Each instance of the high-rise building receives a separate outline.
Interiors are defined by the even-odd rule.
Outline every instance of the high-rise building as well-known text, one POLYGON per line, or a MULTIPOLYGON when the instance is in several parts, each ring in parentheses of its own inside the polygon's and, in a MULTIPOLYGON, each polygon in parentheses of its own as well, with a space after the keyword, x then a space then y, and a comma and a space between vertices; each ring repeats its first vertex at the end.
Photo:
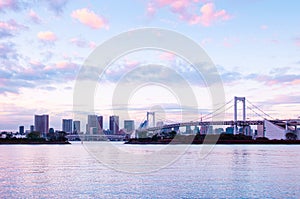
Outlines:
POLYGON ((19 126, 19 134, 24 134, 24 126, 19 126))
POLYGON ((112 134, 117 134, 119 131, 119 116, 117 116, 113 115, 115 116, 110 116, 109 119, 109 127, 111 128, 109 128, 112 134))
POLYGON ((63 119, 62 122, 62 131, 66 132, 67 133, 72 133, 72 126, 73 120, 71 119, 63 119))
POLYGON ((134 120, 124 120, 124 128, 128 134, 129 133, 130 133, 134 131, 135 127, 134 120))
POLYGON ((49 126, 49 116, 47 115, 36 115, 34 116, 35 124, 35 131, 40 132, 42 136, 42 137, 46 137, 47 132, 48 134, 49 126))
POLYGON ((73 133, 76 134, 80 133, 80 121, 73 121, 73 133))
POLYGON ((234 127, 227 127, 225 130, 226 134, 234 134, 234 127))
POLYGON ((88 115, 88 119, 87 128, 86 130, 88 134, 93 134, 93 132, 98 132, 93 128, 98 128, 98 124, 97 115, 88 115))
POLYGON ((34 129, 34 125, 30 125, 30 132, 33 132, 35 128, 34 129))
POLYGON ((103 116, 97 116, 98 126, 98 130, 101 131, 103 130, 103 116))
POLYGON ((191 134, 192 132, 191 126, 189 125, 187 125, 186 128, 186 132, 184 133, 188 134, 191 134))

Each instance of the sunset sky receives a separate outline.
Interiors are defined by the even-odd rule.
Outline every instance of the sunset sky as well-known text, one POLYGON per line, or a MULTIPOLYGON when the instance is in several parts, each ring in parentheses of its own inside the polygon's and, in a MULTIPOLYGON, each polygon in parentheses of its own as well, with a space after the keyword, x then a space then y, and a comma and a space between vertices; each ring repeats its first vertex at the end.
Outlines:
MULTIPOLYGON (((24 125, 26 130, 33 122, 33 114, 50 114, 50 126, 61 130, 61 118, 72 118, 74 84, 81 67, 86 59, 98 45, 120 33, 137 28, 150 27, 166 28, 180 33, 192 39, 202 47, 215 64, 222 79, 227 102, 235 96, 244 96, 250 101, 275 118, 299 118, 300 111, 300 2, 292 0, 283 1, 265 0, 126 0, 99 1, 80 0, 0 0, 0 130, 17 130, 19 125, 24 125)), ((120 58, 107 69, 105 78, 95 96, 96 113, 104 116, 107 124, 107 116, 111 114, 111 105, 112 91, 123 73, 143 64, 160 64, 184 70, 185 64, 183 60, 169 53, 154 51, 145 51, 130 54, 120 58)), ((141 89, 131 99, 131 119, 135 119, 138 123, 143 120, 147 110, 158 104, 165 108, 164 116, 167 120, 173 117, 168 111, 176 106, 176 100, 166 89, 154 87, 141 89)), ((209 109, 203 81, 199 81, 185 70, 183 77, 187 79, 197 94, 199 112, 208 113, 209 109)), ((166 81, 172 81, 172 76, 166 76, 166 81)), ((141 79, 150 74, 143 73, 141 79)), ((250 110, 248 117, 252 119, 250 110)))

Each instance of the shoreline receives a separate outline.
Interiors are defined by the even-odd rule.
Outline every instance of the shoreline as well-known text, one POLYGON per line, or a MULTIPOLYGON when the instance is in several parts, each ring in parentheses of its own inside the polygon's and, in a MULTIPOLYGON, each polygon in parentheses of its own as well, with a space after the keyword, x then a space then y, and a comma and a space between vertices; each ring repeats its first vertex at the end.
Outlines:
POLYGON ((7 140, 3 139, 2 141, 0 138, 0 145, 17 145, 21 144, 28 145, 59 145, 72 144, 68 141, 54 141, 38 140, 28 140, 24 139, 16 140, 18 139, 14 140, 7 140))
POLYGON ((215 144, 220 145, 218 144, 225 145, 300 145, 300 140, 219 140, 216 142, 211 142, 208 140, 204 143, 203 144, 203 140, 196 140, 188 142, 189 141, 167 139, 155 141, 149 140, 132 140, 134 139, 127 141, 123 144, 134 144, 147 145, 151 144, 160 145, 173 144, 171 145, 182 144, 191 144, 195 145, 206 144, 215 144))

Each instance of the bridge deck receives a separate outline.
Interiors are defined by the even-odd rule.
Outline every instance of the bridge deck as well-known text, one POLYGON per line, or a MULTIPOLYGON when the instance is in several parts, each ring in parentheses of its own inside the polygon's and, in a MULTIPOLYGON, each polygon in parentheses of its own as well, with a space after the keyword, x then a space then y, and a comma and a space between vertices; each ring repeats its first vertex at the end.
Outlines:
MULTIPOLYGON (((264 124, 264 120, 251 120, 247 121, 235 121, 237 122, 231 121, 206 121, 186 122, 170 124, 165 125, 158 127, 150 127, 145 130, 152 131, 154 131, 162 129, 168 129, 181 127, 188 126, 204 126, 217 125, 221 125, 236 126, 234 125, 241 126, 258 125, 262 125, 264 124)), ((300 125, 300 119, 288 119, 284 120, 267 120, 275 124, 281 125, 284 124, 292 125, 297 126, 295 125, 300 125)))

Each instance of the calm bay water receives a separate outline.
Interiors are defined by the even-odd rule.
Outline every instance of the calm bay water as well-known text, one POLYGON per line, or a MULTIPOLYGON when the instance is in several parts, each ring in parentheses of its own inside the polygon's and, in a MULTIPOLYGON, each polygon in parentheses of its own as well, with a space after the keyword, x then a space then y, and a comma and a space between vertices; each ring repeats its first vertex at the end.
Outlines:
MULTIPOLYGON (((199 158, 199 145, 193 145, 180 157, 170 165, 163 167, 157 171, 140 174, 116 171, 100 163, 90 155, 80 142, 70 145, 0 145, 0 198, 300 198, 300 146, 286 145, 218 145, 203 159, 199 158)), ((148 153, 160 147, 153 145, 125 145, 117 143, 118 147, 148 153)))

